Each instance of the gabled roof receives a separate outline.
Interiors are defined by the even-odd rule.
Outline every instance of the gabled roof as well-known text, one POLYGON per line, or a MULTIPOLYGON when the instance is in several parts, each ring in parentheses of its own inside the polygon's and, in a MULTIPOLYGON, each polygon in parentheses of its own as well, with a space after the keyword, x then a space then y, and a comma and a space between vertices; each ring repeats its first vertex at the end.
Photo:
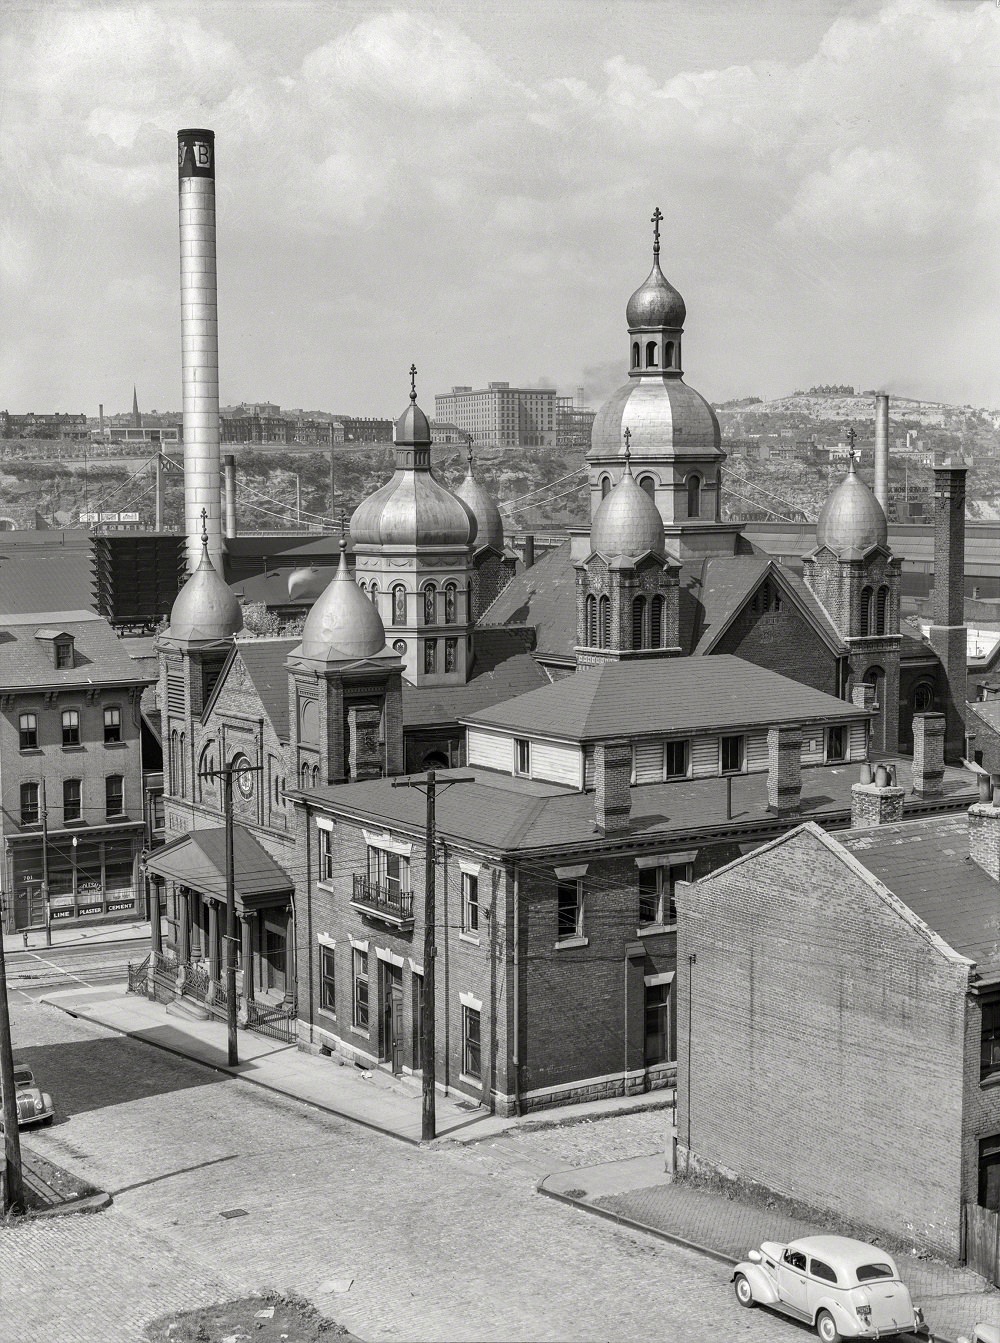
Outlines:
POLYGON ((0 623, 0 690, 23 690, 65 686, 95 686, 121 684, 148 684, 156 679, 156 671, 130 655, 127 642, 120 638, 103 618, 89 610, 18 614, 5 616, 0 623), (41 642, 68 634, 74 641, 75 663, 74 667, 56 669, 52 664, 51 651, 41 642))
POLYGON ((465 721, 472 725, 495 727, 517 733, 577 742, 647 735, 759 727, 776 723, 856 719, 867 715, 853 705, 729 654, 705 659, 676 658, 610 663, 573 674, 550 685, 468 716, 465 721))
POLYGON ((535 655, 544 661, 547 656, 572 659, 577 640, 576 594, 576 577, 571 555, 571 542, 567 539, 564 543, 542 556, 533 566, 518 573, 479 618, 479 628, 490 626, 532 625, 536 633, 535 655))
POLYGON ((255 690, 264 716, 268 718, 280 742, 289 741, 289 702, 288 673, 285 666, 287 658, 300 641, 297 637, 273 638, 263 637, 236 641, 228 656, 203 713, 205 719, 213 709, 237 659, 241 662, 255 690))
POLYGON ((698 656, 710 653, 759 587, 766 575, 770 577, 834 653, 844 652, 844 644, 821 604, 801 578, 763 553, 750 556, 712 557, 706 560, 701 594, 703 613, 700 637, 692 652, 698 656))

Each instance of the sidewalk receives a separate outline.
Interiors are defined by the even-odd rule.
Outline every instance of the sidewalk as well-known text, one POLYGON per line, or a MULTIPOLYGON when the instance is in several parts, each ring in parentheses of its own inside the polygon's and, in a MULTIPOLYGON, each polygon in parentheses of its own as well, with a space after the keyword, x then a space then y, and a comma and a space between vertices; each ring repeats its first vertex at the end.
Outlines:
MULTIPOLYGON (((584 1210, 699 1251, 721 1261, 727 1269, 766 1239, 783 1243, 805 1235, 830 1233, 781 1211, 739 1201, 722 1193, 672 1180, 664 1169, 664 1157, 646 1157, 557 1172, 541 1179, 537 1191, 584 1210)), ((895 1258, 916 1304, 921 1306, 937 1343, 952 1343, 959 1334, 971 1335, 975 1322, 1000 1325, 1000 1293, 971 1271, 913 1255, 895 1258)))
MULTIPOLYGON (((74 926, 66 928, 55 925, 51 927, 51 947, 80 945, 93 945, 144 938, 148 942, 150 935, 150 925, 148 920, 123 923, 93 925, 89 927, 74 926)), ((5 954, 25 950, 25 934, 21 932, 3 934, 3 947, 5 954)), ((45 929, 26 929, 28 950, 46 949, 47 945, 45 929)))
MULTIPOLYGON (((117 985, 50 992, 41 1001, 76 1016, 200 1063, 415 1145, 421 1141, 422 1103, 421 1078, 410 1075, 395 1076, 382 1069, 363 1070, 338 1056, 323 1057, 242 1029, 238 1033, 239 1067, 230 1070, 227 1063, 227 1030, 224 1021, 198 1020, 168 1013, 165 1006, 117 985)), ((667 1093, 591 1103, 544 1112, 521 1119, 503 1119, 455 1092, 447 1096, 439 1088, 436 1099, 437 1137, 469 1143, 499 1134, 512 1127, 545 1127, 564 1121, 662 1106, 667 1093)))

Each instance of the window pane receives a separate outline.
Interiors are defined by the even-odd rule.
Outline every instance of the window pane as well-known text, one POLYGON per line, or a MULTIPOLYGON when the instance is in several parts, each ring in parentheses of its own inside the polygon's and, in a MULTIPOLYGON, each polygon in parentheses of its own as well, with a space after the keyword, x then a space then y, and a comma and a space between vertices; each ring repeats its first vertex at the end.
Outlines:
POLYGON ((561 939, 578 935, 579 931, 579 890, 577 881, 558 882, 557 893, 557 937, 561 939))
POLYGON ((666 774, 668 778, 681 777, 686 777, 688 772, 689 744, 687 740, 667 741, 666 746, 666 774))
POLYGON ((463 1007, 463 1024, 464 1046, 463 1071, 466 1075, 479 1079, 481 1074, 480 1012, 468 1007, 463 1007))
POLYGON ((742 769, 743 761, 743 736, 726 736, 721 739, 721 768, 723 772, 737 772, 742 769))
POLYGON ((368 1029, 369 1019, 368 984, 368 957, 366 952, 354 949, 353 957, 354 961, 354 1024, 361 1029, 368 1029))
POLYGON ((659 922, 660 907, 660 869, 654 868, 647 868, 639 870, 639 924, 654 924, 659 922))
POLYGON ((323 1009, 331 1012, 335 1012, 335 969, 334 948, 322 946, 320 950, 321 965, 320 970, 320 982, 321 1005, 323 1009))

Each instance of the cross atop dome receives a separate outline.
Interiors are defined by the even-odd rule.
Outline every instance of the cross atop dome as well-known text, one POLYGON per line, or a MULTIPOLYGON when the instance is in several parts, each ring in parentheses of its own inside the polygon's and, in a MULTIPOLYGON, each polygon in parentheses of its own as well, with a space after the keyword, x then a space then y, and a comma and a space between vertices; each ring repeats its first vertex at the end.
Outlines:
POLYGON ((417 373, 418 371, 415 364, 411 364, 409 371, 411 385, 410 398, 411 402, 415 403, 417 399, 416 388, 415 386, 417 373))
POLYGON ((660 223, 664 217, 658 206, 656 206, 651 220, 654 226, 654 239, 653 250, 654 258, 658 257, 660 249, 660 223))

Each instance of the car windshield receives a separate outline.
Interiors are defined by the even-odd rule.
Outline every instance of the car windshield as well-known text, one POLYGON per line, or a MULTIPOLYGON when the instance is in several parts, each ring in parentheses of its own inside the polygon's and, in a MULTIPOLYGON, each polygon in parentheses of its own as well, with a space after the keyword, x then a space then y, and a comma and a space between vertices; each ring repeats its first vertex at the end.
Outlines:
POLYGON ((891 1279, 895 1277, 894 1269, 887 1263, 872 1263, 859 1266, 856 1271, 857 1281, 861 1283, 883 1279, 891 1279))

